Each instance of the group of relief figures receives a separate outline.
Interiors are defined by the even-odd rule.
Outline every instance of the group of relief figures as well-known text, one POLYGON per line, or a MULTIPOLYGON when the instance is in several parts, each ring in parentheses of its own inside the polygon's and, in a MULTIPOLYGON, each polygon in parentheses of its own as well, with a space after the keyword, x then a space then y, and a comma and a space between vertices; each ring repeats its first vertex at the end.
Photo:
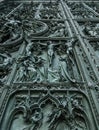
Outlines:
POLYGON ((0 53, 0 84, 4 84, 2 83, 6 82, 8 73, 9 73, 13 60, 12 61, 12 56, 7 52, 5 53, 0 53))
POLYGON ((82 26, 84 34, 90 37, 99 37, 99 23, 94 25, 90 22, 89 23, 85 23, 85 24, 86 25, 82 26))
POLYGON ((44 82, 63 82, 68 80, 75 83, 76 81, 73 76, 74 76, 74 72, 73 67, 75 68, 76 64, 75 63, 73 52, 73 47, 76 41, 77 40, 71 40, 71 41, 65 44, 66 43, 57 43, 57 44, 51 41, 49 41, 45 43, 37 42, 31 42, 30 40, 26 47, 25 54, 25 55, 20 57, 17 61, 19 65, 19 68, 17 76, 16 81, 25 82, 23 81, 39 82, 37 83, 44 82))
MULTIPOLYGON (((13 130, 15 124, 20 124, 21 122, 21 126, 19 125, 16 130, 19 130, 19 126, 20 126, 20 130, 89 130, 88 125, 83 114, 84 110, 82 104, 80 104, 79 99, 78 100, 75 93, 74 95, 64 96, 60 103, 61 104, 57 107, 54 103, 54 101, 52 105, 52 101, 50 101, 46 103, 44 101, 44 105, 45 106, 41 107, 39 105, 33 108, 31 108, 30 104, 29 106, 29 102, 28 97, 27 97, 25 105, 23 107, 25 111, 24 116, 19 114, 12 124, 11 130, 13 130), (20 119, 20 123, 19 121, 20 119), (22 123, 23 122, 25 123, 22 123)), ((40 105, 42 106, 41 103, 40 105)))

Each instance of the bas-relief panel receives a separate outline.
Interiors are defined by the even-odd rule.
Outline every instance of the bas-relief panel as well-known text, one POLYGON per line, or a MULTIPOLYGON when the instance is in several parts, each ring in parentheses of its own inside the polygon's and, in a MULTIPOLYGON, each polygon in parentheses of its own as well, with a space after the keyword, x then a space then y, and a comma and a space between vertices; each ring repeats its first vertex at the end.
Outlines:
POLYGON ((56 42, 58 41, 29 41, 29 42, 26 47, 25 54, 18 59, 17 62, 18 63, 17 74, 14 82, 23 82, 27 81, 36 82, 40 82, 62 82, 67 81, 69 80, 71 82, 81 82, 81 80, 79 72, 73 52, 72 43, 76 42, 74 41, 62 42, 63 41, 56 42), (76 76, 75 74, 76 72, 76 76))
POLYGON ((81 19, 82 18, 86 18, 84 19, 89 18, 97 18, 99 15, 96 11, 95 13, 95 8, 93 11, 92 7, 90 7, 93 6, 93 3, 90 2, 91 6, 89 4, 88 6, 89 3, 87 2, 88 3, 83 2, 79 2, 75 1, 77 2, 70 1, 72 2, 67 2, 68 5, 71 11, 75 18, 81 19))
POLYGON ((84 34, 84 35, 88 37, 99 38, 99 23, 95 23, 89 22, 88 21, 82 24, 80 24, 82 31, 84 34))
MULTIPOLYGON (((15 48, 16 47, 23 43, 23 37, 27 37, 29 39, 33 36, 43 36, 51 38, 54 37, 64 37, 68 36, 68 34, 65 30, 64 22, 55 22, 51 23, 51 22, 48 23, 40 21, 36 20, 38 19, 44 19, 44 16, 46 16, 45 18, 46 20, 49 19, 59 18, 59 15, 61 18, 61 12, 58 7, 57 5, 57 8, 53 8, 55 7, 54 3, 53 5, 48 5, 40 3, 41 4, 37 3, 36 4, 31 2, 31 4, 21 4, 21 5, 16 11, 15 9, 15 13, 13 13, 7 17, 1 17, 1 22, 3 22, 3 26, 1 26, 0 31, 0 38, 1 48, 0 48, 2 51, 2 48, 8 51, 13 51, 15 48), (51 14, 52 10, 55 13, 51 14), (31 20, 34 18, 35 16, 35 20, 31 20), (4 19, 5 21, 5 22, 3 21, 4 19), (45 33, 46 31, 46 35, 45 33), (46 15, 45 14, 46 12, 46 15), (37 16, 39 17, 36 17, 37 16)), ((27 69, 23 71, 31 71, 34 73, 34 76, 36 72, 34 71, 36 70, 33 65, 32 67, 31 65, 27 67, 26 68, 27 64, 26 58, 24 58, 24 66, 23 66, 19 69, 21 69, 19 76, 20 78, 20 75, 24 77, 25 75, 24 73, 22 74, 23 69, 27 69)), ((55 56, 54 52, 54 48, 55 46, 51 44, 52 45, 48 45, 51 43, 49 42, 47 46, 47 43, 43 43, 46 44, 41 48, 44 48, 44 46, 49 49, 48 52, 49 61, 50 63, 48 64, 52 64, 51 63, 53 59, 51 58, 55 56)), ((10 56, 6 57, 5 56, 1 54, 1 61, 2 63, 0 64, 3 69, 6 63, 7 68, 11 61, 9 60, 11 60, 10 56), (4 62, 2 60, 3 58, 4 62)), ((32 56, 32 59, 29 58, 31 60, 28 62, 35 62, 32 60, 35 60, 36 64, 34 65, 43 64, 41 63, 42 61, 44 62, 43 58, 40 58, 43 56, 37 54, 36 56, 32 56), (37 57, 38 56, 40 57, 37 57)), ((31 42, 27 45, 26 50, 26 52, 27 58, 30 57, 30 53, 29 55, 31 49, 34 48, 34 43, 31 44, 31 42)), ((52 72, 52 70, 50 71, 53 78, 56 74, 56 78, 58 74, 56 71, 52 72)), ((1 75, 1 77, 2 83, 5 79, 5 77, 1 75)), ((38 51, 39 54, 40 50, 38 50, 39 46, 38 44, 38 48, 36 48, 38 51)), ((38 70, 41 75, 44 75, 42 74, 41 74, 39 70, 38 70)), ((25 40, 27 39, 25 38, 24 38, 25 40)), ((35 78, 35 77, 36 76, 32 77, 35 78)), ((44 55, 46 55, 45 53, 44 55)), ((27 72, 29 73, 31 72, 27 72)))
POLYGON ((50 4, 46 3, 48 4, 44 3, 32 3, 31 1, 31 4, 26 3, 25 5, 25 3, 17 10, 16 11, 15 15, 13 14, 16 18, 20 18, 20 20, 28 19, 29 20, 40 20, 44 19, 47 20, 52 19, 50 20, 55 19, 62 19, 63 17, 61 13, 61 11, 59 7, 59 4, 57 3, 50 4))
POLYGON ((88 101, 84 94, 77 92, 69 91, 57 93, 56 92, 52 94, 50 91, 43 93, 40 92, 40 93, 29 91, 31 90, 27 90, 25 93, 20 92, 16 93, 12 99, 10 101, 6 112, 7 118, 6 117, 3 127, 2 125, 3 130, 5 130, 7 126, 7 130, 52 130, 62 130, 60 129, 67 130, 91 130, 91 128, 95 129, 91 123, 92 121, 94 121, 89 119, 93 119, 88 101), (4 124, 7 123, 7 125, 4 124))
MULTIPOLYGON (((17 65, 17 69, 15 77, 14 83, 32 82, 33 83, 59 83, 69 81, 73 83, 82 83, 82 81, 76 61, 73 48, 76 42, 74 39, 68 40, 57 40, 57 38, 64 38, 69 36, 67 29, 64 25, 66 24, 62 20, 63 18, 58 4, 56 5, 48 5, 40 3, 41 4, 35 3, 25 4, 19 8, 16 12, 8 18, 6 23, 3 28, 1 27, 4 34, 0 33, 0 41, 2 45, 7 46, 10 42, 14 47, 13 41, 19 44, 23 43, 23 31, 26 38, 24 38, 26 47, 24 54, 19 57, 16 61, 17 65), (40 36, 49 38, 56 38, 57 41, 53 40, 34 40, 30 37, 40 36), (62 22, 58 21, 48 22, 49 18, 51 20, 59 19, 62 22)), ((57 93, 52 93, 49 91, 45 93, 44 92, 40 93, 29 91, 14 93, 14 96, 11 96, 6 110, 2 122, 1 130, 45 130, 43 129, 50 130, 85 130, 95 130, 95 126, 93 116, 91 112, 91 108, 87 99, 84 95, 78 92, 68 91, 61 92, 57 93)), ((96 37, 99 35, 97 30, 98 25, 91 27, 88 23, 84 29, 82 25, 82 30, 84 33, 87 32, 88 36, 96 37)), ((10 55, 4 55, 0 54, 0 68, 12 65, 12 60, 10 55)), ((79 15, 83 15, 79 18, 94 17, 92 14, 85 10, 79 15)), ((73 4, 73 9, 74 9, 73 13, 77 13, 76 12, 77 5, 81 10, 81 4, 73 4)), ((4 82, 6 76, 4 71, 4 76, 0 75, 0 81, 4 82)), ((76 18, 78 14, 74 14, 76 18)), ((61 88, 57 86, 57 88, 61 88)), ((25 89, 25 87, 22 88, 25 89)))
POLYGON ((1 47, 7 48, 10 47, 12 48, 13 47, 23 43, 23 38, 28 37, 38 36, 53 37, 64 37, 69 35, 67 34, 69 33, 65 32, 64 22, 62 23, 55 22, 51 23, 52 22, 46 23, 42 21, 38 21, 44 19, 46 21, 50 19, 52 19, 51 20, 55 18, 59 19, 59 15, 61 19, 61 12, 58 7, 58 5, 57 4, 57 8, 53 8, 55 7, 54 3, 53 5, 44 4, 40 3, 41 4, 37 3, 35 4, 31 2, 31 4, 19 4, 21 5, 17 7, 15 11, 7 16, 1 16, 0 19, 0 39, 1 47), (44 32, 47 32, 46 35, 42 35, 46 33, 44 32), (46 16, 45 14, 46 12, 46 16), (54 13, 51 13, 52 12, 54 13))

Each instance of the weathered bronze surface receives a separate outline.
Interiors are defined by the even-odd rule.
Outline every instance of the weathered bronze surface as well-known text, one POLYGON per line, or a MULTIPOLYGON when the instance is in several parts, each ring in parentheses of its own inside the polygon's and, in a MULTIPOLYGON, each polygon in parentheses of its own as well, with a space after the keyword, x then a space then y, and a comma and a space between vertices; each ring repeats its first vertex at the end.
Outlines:
POLYGON ((99 2, 84 1, 56 0, 42 0, 20 1, 16 0, 10 1, 5 0, 0 3, 0 130, 99 130, 99 6, 99 2))

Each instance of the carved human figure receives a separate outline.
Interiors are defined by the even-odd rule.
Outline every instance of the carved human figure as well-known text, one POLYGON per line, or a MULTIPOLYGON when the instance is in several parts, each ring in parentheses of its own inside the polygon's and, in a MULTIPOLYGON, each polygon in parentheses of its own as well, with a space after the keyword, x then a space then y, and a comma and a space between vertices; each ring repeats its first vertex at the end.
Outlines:
POLYGON ((66 43, 65 42, 66 50, 66 56, 65 57, 61 57, 59 58, 61 66, 64 72, 66 77, 68 78, 66 79, 70 79, 68 80, 74 83, 76 82, 76 81, 74 77, 73 67, 75 64, 75 62, 73 54, 73 47, 74 47, 76 42, 78 41, 73 39, 72 40, 66 43), (61 63, 61 62, 65 62, 66 66, 66 69, 64 69, 64 68, 61 63))
POLYGON ((54 47, 60 45, 62 43, 58 43, 56 44, 51 41, 46 42, 48 43, 39 43, 41 42, 37 43, 42 46, 46 46, 47 48, 47 53, 49 65, 49 67, 52 67, 53 65, 53 61, 55 57, 54 47))
POLYGON ((35 79, 37 75, 37 72, 34 66, 32 65, 30 65, 26 63, 27 64, 23 64, 20 68, 19 74, 19 78, 21 81, 25 80, 23 81, 29 80, 33 79, 31 78, 35 79), (32 77, 30 76, 32 75, 32 77), (32 71, 32 74, 31 73, 32 71))
MULTIPOLYGON (((63 76, 66 81, 68 79, 70 82, 75 83, 76 81, 75 79, 71 78, 71 75, 69 74, 70 72, 69 71, 73 71, 71 70, 72 68, 71 65, 70 65, 71 64, 71 61, 70 64, 69 63, 67 59, 68 57, 66 56, 65 59, 63 58, 61 56, 59 60, 60 60, 60 66, 61 66, 61 69, 63 73, 63 76), (65 62, 66 65, 66 69, 64 67, 62 63, 65 62), (70 68, 71 67, 71 69, 70 68)), ((73 76, 73 75, 72 76, 73 76)))
POLYGON ((43 115, 41 111, 35 110, 35 111, 31 117, 30 116, 31 120, 31 125, 30 126, 23 129, 24 130, 37 130, 41 127, 42 123, 42 121, 43 115))
POLYGON ((5 80, 6 81, 8 73, 9 73, 11 65, 12 65, 12 59, 11 55, 7 52, 5 54, 1 54, 0 52, 0 84, 4 84, 5 80))
POLYGON ((0 64, 0 68, 4 68, 7 67, 8 69, 9 65, 13 64, 12 63, 12 58, 10 54, 6 52, 5 54, 0 54, 0 56, 4 59, 2 63, 0 64))
POLYGON ((49 37, 63 37, 65 32, 64 27, 65 26, 61 23, 57 24, 59 23, 55 24, 58 26, 54 27, 54 31, 56 31, 54 33, 49 35, 49 37))
POLYGON ((17 76, 17 80, 23 81, 27 81, 28 79, 28 81, 37 82, 41 82, 42 80, 42 78, 40 76, 40 72, 39 68, 42 64, 43 63, 43 59, 40 57, 35 56, 34 58, 31 58, 31 56, 24 56, 20 58, 18 62, 20 62, 19 75, 17 76))
POLYGON ((86 22, 83 28, 83 31, 85 34, 86 35, 94 37, 98 35, 97 29, 98 31, 97 25, 95 28, 94 24, 93 26, 91 22, 86 22))
POLYGON ((17 39, 20 35, 18 32, 19 26, 20 23, 21 25, 21 22, 17 20, 14 20, 14 17, 11 17, 11 19, 7 19, 7 22, 5 23, 0 31, 2 32, 2 34, 0 38, 0 41, 1 43, 6 42, 5 44, 11 41, 13 41, 17 39))
POLYGON ((19 73, 17 79, 18 80, 22 81, 27 78, 26 70, 24 65, 20 67, 19 73))
POLYGON ((38 20, 42 19, 41 18, 41 14, 40 11, 37 11, 34 18, 38 20))
POLYGON ((53 61, 54 55, 54 44, 52 44, 51 40, 48 44, 48 54, 49 62, 49 66, 51 66, 53 61))
POLYGON ((47 45, 48 51, 47 51, 49 62, 49 67, 52 67, 53 65, 53 61, 55 57, 55 49, 54 51, 55 46, 57 46, 61 44, 62 43, 59 43, 55 44, 50 41, 47 43, 47 45))
POLYGON ((34 43, 30 41, 29 41, 28 45, 26 47, 26 54, 27 56, 31 56, 32 52, 31 49, 32 51, 33 45, 34 43))

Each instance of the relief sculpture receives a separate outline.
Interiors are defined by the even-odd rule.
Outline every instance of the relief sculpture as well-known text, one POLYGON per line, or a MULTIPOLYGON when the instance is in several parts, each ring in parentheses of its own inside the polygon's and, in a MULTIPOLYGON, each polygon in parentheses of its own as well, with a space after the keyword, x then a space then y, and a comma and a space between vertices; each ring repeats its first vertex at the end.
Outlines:
POLYGON ((77 82, 75 78, 73 77, 74 73, 73 67, 75 67, 76 66, 73 54, 73 47, 71 46, 75 46, 76 40, 72 40, 71 42, 64 43, 66 44, 60 42, 58 43, 57 44, 51 41, 47 41, 46 43, 38 42, 33 42, 28 40, 28 45, 27 43, 26 49, 25 56, 21 56, 23 57, 19 58, 18 63, 20 63, 20 66, 18 78, 17 80, 21 82, 22 81, 42 82, 61 82, 69 80, 70 82, 75 83, 77 82), (38 52, 35 50, 39 49, 38 52), (64 46, 64 50, 63 48, 64 46), (45 51, 42 51, 43 50, 45 51))
POLYGON ((11 69, 12 62, 13 60, 12 61, 12 56, 7 52, 3 54, 1 52, 0 55, 0 84, 4 84, 7 78, 7 76, 9 73, 11 69))
POLYGON ((85 1, 77 0, 72 1, 68 0, 29 0, 25 1, 13 0, 0 0, 0 130, 99 130, 99 88, 98 90, 99 84, 99 12, 98 5, 99 7, 99 2, 85 1))
MULTIPOLYGON (((61 97, 59 101, 57 98, 53 97, 49 91, 45 96, 46 97, 42 97, 39 101, 39 103, 30 104, 30 94, 28 95, 27 96, 23 103, 19 104, 15 107, 18 109, 18 107, 21 111, 20 107, 21 108, 23 109, 23 115, 24 113, 23 117, 22 114, 16 116, 16 117, 12 125, 11 129, 8 130, 13 130, 15 124, 14 122, 18 123, 19 118, 22 123, 23 121, 23 127, 21 124, 20 130, 45 130, 43 129, 50 130, 62 130, 60 129, 67 130, 89 130, 88 123, 87 125, 86 119, 87 121, 87 116, 85 113, 85 111, 81 102, 82 99, 79 99, 79 96, 75 95, 77 94, 70 95, 68 92, 68 95, 61 97)), ((15 130, 17 130, 16 128, 15 130)))

